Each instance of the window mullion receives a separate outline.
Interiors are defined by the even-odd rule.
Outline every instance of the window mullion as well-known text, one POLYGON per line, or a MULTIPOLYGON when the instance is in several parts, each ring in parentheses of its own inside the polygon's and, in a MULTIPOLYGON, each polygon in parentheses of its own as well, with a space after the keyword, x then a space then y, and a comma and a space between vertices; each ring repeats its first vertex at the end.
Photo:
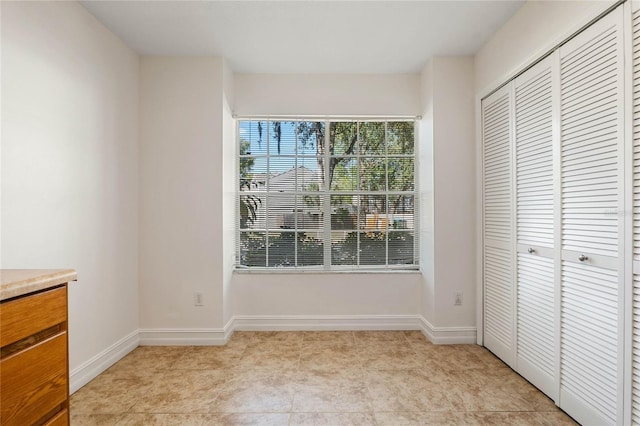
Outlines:
POLYGON ((389 203, 390 199, 389 190, 389 167, 388 144, 387 138, 388 132, 388 124, 385 120, 384 127, 384 141, 385 149, 384 147, 385 157, 384 161, 385 163, 385 187, 386 217, 384 222, 385 224, 385 263, 388 267, 389 263, 389 220, 390 212, 389 214, 390 207, 389 203))
POLYGON ((294 150, 295 157, 294 162, 295 173, 294 171, 294 193, 293 197, 294 201, 293 211, 294 217, 294 267, 297 268, 298 266, 298 253, 297 249, 298 237, 298 197, 297 193, 299 189, 298 182, 299 163, 298 165, 298 124, 299 123, 295 122, 294 141, 295 145, 294 150))
POLYGON ((270 213, 269 209, 270 187, 270 170, 271 156, 269 144, 270 142, 270 122, 266 120, 266 160, 267 158, 266 165, 265 190, 265 245, 266 243, 265 252, 265 266, 269 268, 269 223, 270 213))
POLYGON ((419 177, 418 175, 419 171, 418 165, 419 153, 419 144, 415 142, 419 140, 418 132, 419 128, 418 121, 414 121, 414 146, 413 150, 414 160, 414 174, 413 197, 414 202, 413 209, 413 220, 414 256, 413 261, 415 265, 419 263, 419 253, 420 248, 419 243, 420 218, 419 219, 420 211, 420 193, 418 189, 419 177))
POLYGON ((237 268, 241 263, 241 249, 240 214, 241 210, 240 205, 241 196, 240 165, 241 160, 240 145, 240 127, 238 122, 236 125, 235 139, 236 143, 236 157, 235 162, 236 164, 234 174, 236 179, 235 188, 235 225, 236 229, 235 236, 236 239, 235 244, 235 260, 234 264, 237 268))
MULTIPOLYGON (((361 214, 362 199, 363 195, 359 193, 361 190, 360 186, 361 178, 360 174, 361 166, 361 159, 360 155, 361 149, 360 145, 361 141, 360 136, 360 123, 358 122, 356 126, 357 136, 357 141, 355 149, 356 161, 357 190, 359 195, 358 196, 356 232, 356 267, 360 267, 360 241, 362 233, 360 232, 361 214)), ((366 214, 365 216, 365 222, 366 220, 366 214)))
POLYGON ((331 151, 330 153, 330 122, 325 120, 324 149, 324 176, 323 213, 323 243, 324 265, 325 269, 331 269, 331 201, 330 190, 331 186, 330 177, 331 151))

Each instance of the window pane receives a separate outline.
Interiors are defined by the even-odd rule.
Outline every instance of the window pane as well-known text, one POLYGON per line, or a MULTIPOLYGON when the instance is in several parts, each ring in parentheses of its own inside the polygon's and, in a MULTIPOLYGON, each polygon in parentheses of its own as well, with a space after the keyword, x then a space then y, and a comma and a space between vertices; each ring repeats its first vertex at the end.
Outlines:
POLYGON ((241 157, 239 160, 239 189, 242 191, 262 191, 266 190, 267 164, 267 157, 241 157))
POLYGON ((389 232, 389 238, 388 247, 389 264, 414 264, 414 243, 413 232, 389 232))
POLYGON ((359 250, 360 256, 360 265, 386 265, 386 232, 364 232, 359 234, 360 240, 360 246, 359 250))
POLYGON ((268 259, 268 266, 273 267, 290 267, 295 266, 295 232, 270 232, 268 235, 268 244, 269 248, 268 259))
POLYGON ((393 229, 414 229, 414 196, 396 195, 397 196, 391 195, 389 198, 388 211, 389 209, 389 226, 393 229))
POLYGON ((385 122, 365 122, 359 124, 359 132, 360 154, 363 155, 385 155, 385 122))
POLYGON ((357 265, 357 258, 358 232, 331 232, 331 259, 332 265, 357 265))
POLYGON ((238 189, 241 191, 264 191, 265 180, 266 162, 266 158, 246 157, 241 157, 239 163, 239 170, 238 189))
POLYGON ((241 157, 239 160, 239 191, 259 190, 259 186, 258 181, 259 176, 254 176, 254 167, 256 164, 257 159, 254 157, 241 157))
POLYGON ((388 155, 399 154, 414 154, 414 122, 387 122, 387 143, 388 155))
POLYGON ((270 194, 267 199, 267 226, 269 230, 290 229, 295 229, 295 217, 294 213, 295 205, 295 196, 288 194, 270 194))
POLYGON ((240 229, 265 229, 265 206, 263 201, 263 197, 256 195, 240 195, 239 199, 240 207, 239 205, 240 217, 240 229))
POLYGON ((382 230, 386 229, 388 225, 386 199, 386 195, 364 195, 359 197, 360 199, 360 229, 373 230, 382 230))
POLYGON ((314 266, 323 265, 324 261, 324 248, 322 240, 322 234, 317 232, 297 233, 297 266, 314 266))
POLYGON ((357 202, 358 196, 344 194, 346 195, 333 195, 330 197, 331 201, 331 229, 334 230, 344 230, 342 229, 352 230, 356 229, 357 215, 357 202))
POLYGON ((240 259, 239 261, 240 265, 248 266, 265 267, 266 265, 266 236, 264 232, 240 232, 240 259))
POLYGON ((399 191, 412 191, 414 188, 414 162, 413 158, 395 158, 391 157, 389 160, 389 190, 392 191, 396 190, 399 191))
POLYGON ((349 157, 337 158, 333 157, 331 160, 331 164, 332 170, 330 171, 331 177, 331 191, 352 191, 357 190, 358 182, 357 165, 357 161, 355 157, 349 157))
POLYGON ((386 190, 386 159, 382 158, 360 158, 359 174, 360 185, 359 189, 363 191, 382 191, 386 190))
POLYGON ((322 200, 320 196, 314 195, 304 195, 296 197, 297 201, 295 217, 296 216, 297 229, 301 230, 303 229, 307 230, 322 229, 323 225, 323 219, 322 200))
POLYGON ((330 125, 330 135, 329 135, 331 147, 330 151, 331 155, 353 155, 356 153, 358 136, 357 126, 357 122, 332 122, 330 125))
POLYGON ((294 122, 280 121, 269 122, 270 129, 269 134, 269 155, 295 155, 296 143, 296 125, 294 122))
POLYGON ((239 144, 240 154, 255 155, 265 155, 267 152, 267 121, 239 121, 239 144))
POLYGON ((297 125, 298 155, 309 155, 314 156, 319 155, 323 155, 325 128, 324 122, 298 122, 297 125))
POLYGON ((319 157, 313 157, 311 158, 298 158, 297 160, 298 168, 297 166, 298 191, 318 191, 323 189, 323 175, 322 170, 323 162, 323 158, 319 157))
POLYGON ((296 185, 296 180, 295 157, 269 157, 269 186, 268 190, 271 192, 284 192, 295 191, 296 185))

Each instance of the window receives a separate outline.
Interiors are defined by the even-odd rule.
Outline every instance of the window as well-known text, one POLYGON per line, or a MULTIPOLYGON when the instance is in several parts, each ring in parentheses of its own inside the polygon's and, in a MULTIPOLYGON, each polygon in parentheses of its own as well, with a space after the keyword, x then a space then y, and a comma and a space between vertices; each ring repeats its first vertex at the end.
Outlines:
POLYGON ((312 121, 288 120, 242 120, 238 122, 239 160, 237 263, 238 268, 280 268, 329 270, 391 268, 415 269, 417 265, 415 150, 415 121, 312 121))

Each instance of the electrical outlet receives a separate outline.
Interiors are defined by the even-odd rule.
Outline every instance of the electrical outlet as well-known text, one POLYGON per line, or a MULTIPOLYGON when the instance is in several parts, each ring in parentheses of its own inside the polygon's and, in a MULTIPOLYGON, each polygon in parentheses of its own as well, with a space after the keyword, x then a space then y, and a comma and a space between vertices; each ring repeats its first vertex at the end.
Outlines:
POLYGON ((202 306, 204 305, 203 300, 203 294, 199 292, 195 292, 197 293, 194 293, 194 306, 202 306))
POLYGON ((462 304, 463 294, 462 292, 456 292, 454 295, 454 305, 459 306, 463 305, 462 304))

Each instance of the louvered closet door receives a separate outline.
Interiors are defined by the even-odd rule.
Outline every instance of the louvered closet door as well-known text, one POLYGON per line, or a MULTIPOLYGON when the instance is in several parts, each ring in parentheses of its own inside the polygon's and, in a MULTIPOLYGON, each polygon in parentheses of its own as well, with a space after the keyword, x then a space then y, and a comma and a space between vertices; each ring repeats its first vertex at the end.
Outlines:
POLYGON ((560 406, 582 424, 600 425, 621 423, 623 411, 623 331, 624 319, 623 288, 624 284, 623 261, 624 222, 619 215, 624 206, 623 178, 624 128, 624 85, 622 18, 622 8, 618 8, 560 48, 561 88, 561 142, 562 250, 561 293, 560 406))
POLYGON ((517 290, 516 313, 517 333, 516 370, 549 396, 555 399, 557 395, 556 367, 557 353, 556 348, 554 254, 555 225, 554 216, 554 146, 553 117, 557 114, 558 102, 555 96, 557 79, 553 61, 559 58, 554 54, 536 65, 515 80, 515 125, 516 181, 517 290))
POLYGON ((512 84, 509 84, 482 101, 483 166, 484 194, 483 206, 484 232, 483 274, 484 278, 484 345, 510 365, 514 366, 514 284, 513 237, 512 146, 512 84))
POLYGON ((632 179, 633 231, 633 297, 632 304, 633 308, 632 319, 632 420, 634 424, 640 424, 640 1, 631 2, 632 12, 632 64, 633 69, 632 80, 632 144, 633 148, 632 171, 633 175, 632 179))

